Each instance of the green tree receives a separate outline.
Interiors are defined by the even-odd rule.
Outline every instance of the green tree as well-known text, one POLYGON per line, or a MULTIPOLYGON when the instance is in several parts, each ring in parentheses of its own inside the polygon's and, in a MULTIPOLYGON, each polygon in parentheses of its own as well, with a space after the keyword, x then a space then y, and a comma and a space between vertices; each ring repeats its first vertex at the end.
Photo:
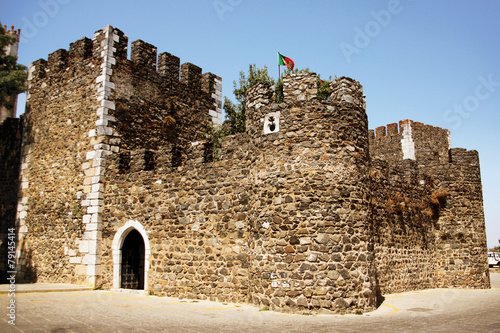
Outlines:
POLYGON ((223 129, 226 133, 223 134, 229 135, 244 132, 245 130, 245 123, 246 119, 245 117, 244 108, 241 103, 237 104, 237 105, 232 102, 229 98, 225 97, 223 107, 225 114, 226 120, 225 125, 223 129))
POLYGON ((249 66, 248 76, 241 70, 240 75, 238 82, 234 81, 233 84, 234 89, 233 92, 238 103, 234 104, 231 100, 226 97, 225 98, 223 107, 226 115, 227 130, 227 134, 233 134, 243 132, 245 131, 246 111, 245 100, 246 102, 246 94, 249 88, 259 83, 272 85, 276 84, 273 78, 269 76, 267 65, 262 68, 257 68, 255 64, 249 66))
POLYGON ((330 85, 332 81, 332 77, 330 76, 328 80, 322 80, 318 74, 317 81, 317 88, 318 86, 317 98, 320 100, 326 100, 330 97, 331 91, 330 85))
POLYGON ((274 85, 274 79, 269 76, 267 66, 263 68, 257 68, 255 64, 249 66, 248 76, 241 70, 238 82, 233 81, 233 93, 237 101, 236 105, 227 97, 224 98, 223 108, 225 112, 225 123, 221 126, 215 126, 211 123, 208 124, 206 130, 203 134, 208 141, 212 143, 213 147, 213 153, 212 153, 214 160, 218 160, 220 156, 221 138, 228 135, 245 132, 246 128, 246 94, 249 88, 259 83, 274 85))
MULTIPOLYGON (((500 246, 498 246, 498 245, 494 247, 489 249, 490 252, 500 252, 500 246)), ((500 239, 497 241, 499 241, 499 245, 500 243, 500 239)))
POLYGON ((27 76, 26 67, 17 63, 17 56, 7 55, 6 47, 16 42, 17 37, 6 33, 0 21, 0 105, 11 110, 14 106, 9 102, 8 97, 16 95, 23 92, 27 89, 25 84, 27 76))

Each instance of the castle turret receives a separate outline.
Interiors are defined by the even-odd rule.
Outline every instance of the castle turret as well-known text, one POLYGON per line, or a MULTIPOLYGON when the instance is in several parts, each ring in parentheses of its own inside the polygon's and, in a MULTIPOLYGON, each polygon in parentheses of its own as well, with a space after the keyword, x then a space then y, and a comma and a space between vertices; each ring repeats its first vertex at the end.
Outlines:
POLYGON ((372 309, 375 305, 375 273, 373 263, 373 247, 370 233, 368 165, 368 131, 362 87, 357 81, 342 76, 332 83, 330 99, 322 101, 317 99, 317 78, 315 74, 292 74, 284 79, 284 103, 276 103, 269 87, 258 85, 250 89, 247 95, 247 133, 256 140, 259 153, 250 177, 255 179, 257 189, 256 196, 260 198, 262 207, 254 212, 255 241, 250 245, 255 254, 255 263, 252 269, 252 278, 255 284, 250 287, 252 301, 257 304, 269 305, 273 308, 294 307, 305 309, 321 308, 337 312, 351 312, 372 309))

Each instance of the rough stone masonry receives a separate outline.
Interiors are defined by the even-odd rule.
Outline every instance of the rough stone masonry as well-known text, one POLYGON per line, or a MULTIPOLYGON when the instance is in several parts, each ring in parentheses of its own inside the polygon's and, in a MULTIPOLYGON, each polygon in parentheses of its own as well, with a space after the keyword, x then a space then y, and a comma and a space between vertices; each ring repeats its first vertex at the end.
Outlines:
POLYGON ((131 59, 127 59, 128 38, 120 30, 109 26, 96 32, 93 39, 85 38, 30 64, 26 113, 21 120, 8 120, 1 125, 1 232, 4 239, 6 227, 16 225, 18 276, 28 281, 78 283, 106 289, 141 289, 156 295, 251 303, 282 311, 353 313, 373 310, 381 294, 438 287, 490 288, 478 152, 451 147, 449 131, 407 120, 369 131, 362 85, 345 76, 332 81, 330 98, 318 100, 316 74, 292 74, 284 78, 284 102, 276 104, 272 87, 261 84, 252 87, 247 94, 247 132, 222 138, 220 149, 205 139, 208 123, 222 124, 221 78, 189 63, 180 64, 180 58, 165 52, 158 55, 156 47, 140 40, 131 43, 131 59))

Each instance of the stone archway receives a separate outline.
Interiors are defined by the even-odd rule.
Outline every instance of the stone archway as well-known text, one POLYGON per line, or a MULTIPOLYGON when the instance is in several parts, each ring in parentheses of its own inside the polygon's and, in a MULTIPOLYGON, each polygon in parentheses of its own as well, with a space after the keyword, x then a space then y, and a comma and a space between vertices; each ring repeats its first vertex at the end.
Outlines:
POLYGON ((120 287, 124 289, 144 289, 144 256, 145 248, 143 238, 137 230, 133 229, 127 234, 124 240, 121 251, 120 282, 120 287))
POLYGON ((149 240, 147 233, 142 224, 137 221, 131 220, 117 230, 112 243, 113 263, 113 288, 118 289, 122 288, 129 289, 135 289, 148 290, 148 278, 150 247, 149 240), (130 276, 130 280, 121 282, 126 275, 130 276), (136 282, 131 275, 136 275, 136 282), (122 271, 124 269, 129 271, 122 271))

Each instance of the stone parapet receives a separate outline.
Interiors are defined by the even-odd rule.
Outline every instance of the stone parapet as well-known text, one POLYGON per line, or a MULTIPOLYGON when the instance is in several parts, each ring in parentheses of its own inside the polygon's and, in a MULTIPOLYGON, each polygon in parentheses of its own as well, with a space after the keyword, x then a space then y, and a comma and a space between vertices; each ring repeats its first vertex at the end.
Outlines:
POLYGON ((283 78, 283 93, 285 102, 290 102, 295 100, 300 101, 310 100, 317 98, 317 78, 315 73, 301 73, 295 74, 293 73, 283 78))

